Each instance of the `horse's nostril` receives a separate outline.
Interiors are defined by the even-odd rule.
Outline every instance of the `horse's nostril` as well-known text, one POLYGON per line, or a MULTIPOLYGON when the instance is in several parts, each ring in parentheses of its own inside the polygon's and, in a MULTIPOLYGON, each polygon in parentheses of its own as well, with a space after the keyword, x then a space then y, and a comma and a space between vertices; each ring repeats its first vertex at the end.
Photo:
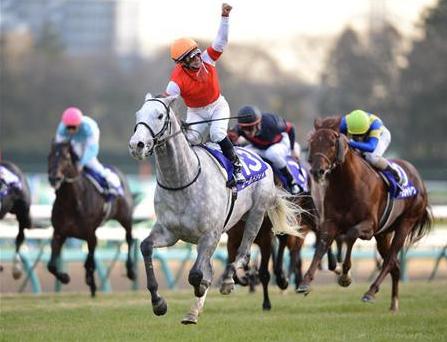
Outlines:
POLYGON ((137 143, 137 148, 141 149, 144 148, 144 143, 140 141, 140 142, 137 143))
POLYGON ((322 169, 318 170, 318 172, 319 176, 323 176, 324 172, 324 171, 325 170, 322 169))

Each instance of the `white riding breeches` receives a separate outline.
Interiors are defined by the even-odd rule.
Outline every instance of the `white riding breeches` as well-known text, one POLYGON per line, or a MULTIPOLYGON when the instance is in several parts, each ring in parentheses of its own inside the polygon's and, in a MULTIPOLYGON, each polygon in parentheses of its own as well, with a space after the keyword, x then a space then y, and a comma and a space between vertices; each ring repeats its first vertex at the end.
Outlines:
POLYGON ((374 166, 378 168, 383 170, 388 166, 388 162, 383 156, 387 149, 391 141, 391 134, 387 128, 383 127, 383 131, 379 138, 378 143, 376 147, 373 152, 369 153, 364 153, 365 159, 369 162, 374 166))
POLYGON ((19 184, 20 182, 20 180, 18 176, 5 167, 1 166, 0 167, 0 178, 4 180, 5 183, 9 185, 14 183, 19 184))
MULTIPOLYGON (((206 106, 198 108, 192 108, 188 107, 186 122, 189 123, 199 121, 221 119, 230 117, 230 109, 228 103, 224 97, 220 96, 216 101, 206 106)), ((209 123, 204 123, 190 126, 191 130, 188 131, 187 135, 189 140, 193 143, 198 143, 208 135, 209 132, 210 141, 217 143, 223 140, 227 136, 227 132, 229 120, 221 120, 219 121, 213 121, 209 123)))
POLYGON ((276 168, 281 169, 287 166, 287 158, 291 153, 290 145, 290 141, 289 137, 287 133, 282 133, 283 137, 281 141, 277 143, 272 145, 266 149, 261 149, 257 148, 250 144, 244 147, 256 153, 262 157, 272 162, 276 168))
POLYGON ((92 169, 105 178, 109 185, 115 188, 119 188, 121 184, 119 177, 109 169, 105 168, 99 161, 97 158, 93 158, 84 166, 86 166, 91 169, 92 169))

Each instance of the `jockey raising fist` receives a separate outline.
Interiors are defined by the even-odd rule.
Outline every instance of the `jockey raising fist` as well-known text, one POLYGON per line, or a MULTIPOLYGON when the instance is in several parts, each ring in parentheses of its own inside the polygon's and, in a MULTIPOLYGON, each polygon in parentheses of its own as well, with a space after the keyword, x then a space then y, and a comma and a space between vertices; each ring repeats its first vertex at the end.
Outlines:
POLYGON ((222 6, 222 17, 229 17, 229 15, 232 9, 232 6, 226 3, 223 3, 222 6))
POLYGON ((188 141, 196 142, 206 136, 209 130, 210 140, 220 145, 222 152, 233 163, 234 177, 236 183, 243 183, 245 179, 241 172, 242 166, 231 141, 227 136, 228 123, 225 119, 230 117, 230 109, 226 100, 221 94, 218 74, 215 64, 222 54, 228 42, 229 14, 233 7, 223 2, 219 29, 216 37, 210 46, 202 52, 196 41, 190 38, 181 38, 174 41, 171 45, 171 57, 176 64, 172 72, 170 80, 165 91, 166 96, 181 96, 187 107, 187 113, 186 124, 199 121, 210 120, 214 121, 193 125, 193 131, 188 131, 188 141))

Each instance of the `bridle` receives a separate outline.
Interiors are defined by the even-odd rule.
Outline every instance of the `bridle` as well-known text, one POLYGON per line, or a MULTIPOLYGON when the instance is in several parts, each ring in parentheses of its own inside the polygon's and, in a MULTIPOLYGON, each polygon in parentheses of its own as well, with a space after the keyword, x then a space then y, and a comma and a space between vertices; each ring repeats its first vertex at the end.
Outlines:
POLYGON ((335 168, 341 164, 342 164, 342 162, 338 157, 339 152, 340 148, 340 138, 341 137, 337 136, 336 143, 336 156, 335 160, 332 161, 325 153, 320 152, 316 152, 313 156, 319 156, 321 157, 328 162, 329 166, 325 171, 324 173, 324 177, 332 172, 335 168))
MULTIPOLYGON (((167 114, 164 122, 162 127, 159 132, 155 134, 151 127, 147 123, 143 121, 137 122, 134 128, 134 133, 136 130, 138 125, 141 124, 147 128, 152 138, 153 142, 152 148, 148 151, 148 155, 152 155, 155 148, 163 145, 170 139, 178 135, 183 132, 180 128, 177 132, 172 133, 161 139, 161 138, 168 129, 170 130, 172 126, 170 115, 170 106, 166 105, 163 101, 157 98, 151 98, 144 101, 147 102, 152 101, 161 103, 164 107, 167 114)), ((201 163, 199 158, 197 154, 193 148, 193 150, 198 162, 198 170, 196 176, 188 183, 179 187, 171 187, 161 184, 157 178, 157 184, 162 188, 166 190, 175 191, 183 190, 193 184, 198 178, 201 172, 201 163)))
MULTIPOLYGON (((81 173, 78 173, 78 175, 74 177, 68 177, 63 174, 62 175, 61 179, 58 177, 49 177, 50 180, 56 180, 60 179, 61 183, 73 183, 77 181, 78 181, 81 176, 81 173)), ((55 154, 54 158, 56 158, 56 163, 55 167, 57 168, 59 164, 60 156, 60 152, 58 149, 59 147, 56 143, 55 150, 55 154)), ((73 164, 73 160, 71 156, 72 152, 71 150, 71 146, 69 146, 70 157, 72 161, 72 165, 73 164)))
POLYGON ((171 134, 162 139, 160 139, 168 129, 171 129, 170 110, 170 106, 167 106, 164 102, 157 98, 149 98, 145 102, 153 101, 151 102, 158 102, 163 105, 165 109, 167 114, 164 122, 162 127, 159 132, 155 134, 153 130, 146 122, 142 121, 137 122, 134 128, 134 133, 136 130, 138 125, 142 125, 147 128, 153 140, 153 144, 152 148, 148 151, 148 155, 152 155, 155 148, 162 145, 166 143, 166 141, 183 132, 180 130, 171 134))

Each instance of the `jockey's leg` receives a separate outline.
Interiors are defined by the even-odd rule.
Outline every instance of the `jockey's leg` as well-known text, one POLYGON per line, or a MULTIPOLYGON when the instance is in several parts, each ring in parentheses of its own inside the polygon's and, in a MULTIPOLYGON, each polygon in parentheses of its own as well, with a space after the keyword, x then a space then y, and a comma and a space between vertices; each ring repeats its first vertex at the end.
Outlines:
POLYGON ((226 137, 220 141, 217 142, 221 148, 222 152, 231 162, 233 166, 233 171, 234 179, 236 183, 242 183, 246 180, 245 179, 242 173, 242 165, 236 153, 233 145, 228 137, 226 137))
MULTIPOLYGON (((194 145, 207 142, 206 141, 208 133, 208 128, 209 124, 205 123, 200 123, 202 124, 197 124, 190 126, 186 132, 187 139, 190 143, 194 145)), ((194 109, 188 108, 187 113, 186 123, 189 123, 201 121, 208 119, 208 118, 203 111, 196 110, 194 109)))
POLYGON ((108 187, 107 192, 114 195, 118 195, 119 193, 118 192, 121 186, 121 183, 119 177, 114 173, 110 170, 105 168, 99 161, 97 158, 93 158, 85 165, 89 168, 93 170, 106 180, 107 184, 108 187))
POLYGON ((287 165, 287 156, 290 155, 290 142, 289 138, 287 134, 283 134, 283 139, 278 143, 274 144, 265 150, 265 157, 272 162, 275 167, 279 170, 286 179, 290 192, 294 195, 298 194, 300 189, 296 183, 292 174, 290 170, 287 165))
POLYGON ((391 135, 388 129, 384 128, 383 132, 379 139, 378 143, 375 149, 372 153, 365 153, 365 159, 369 162, 375 167, 383 171, 387 171, 391 172, 400 185, 402 183, 402 179, 397 169, 393 167, 391 163, 385 158, 383 156, 391 141, 391 135))

